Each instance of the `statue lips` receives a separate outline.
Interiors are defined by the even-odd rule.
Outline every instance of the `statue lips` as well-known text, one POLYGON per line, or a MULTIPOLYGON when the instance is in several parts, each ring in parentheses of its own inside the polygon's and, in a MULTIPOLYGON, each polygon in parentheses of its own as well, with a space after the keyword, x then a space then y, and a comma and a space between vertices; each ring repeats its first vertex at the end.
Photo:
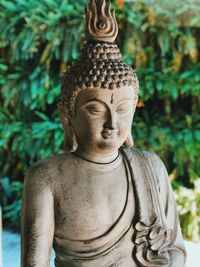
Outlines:
POLYGON ((105 129, 104 131, 103 129, 102 135, 104 139, 113 139, 114 138, 116 133, 117 133, 117 130, 105 129))

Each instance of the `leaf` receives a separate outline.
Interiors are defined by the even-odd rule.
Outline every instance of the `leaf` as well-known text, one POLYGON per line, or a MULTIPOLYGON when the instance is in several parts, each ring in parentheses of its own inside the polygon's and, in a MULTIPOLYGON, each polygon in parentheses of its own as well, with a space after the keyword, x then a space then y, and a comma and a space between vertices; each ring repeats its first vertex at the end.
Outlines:
POLYGON ((8 198, 9 197, 11 196, 11 191, 12 193, 11 188, 10 182, 8 177, 4 177, 0 179, 0 184, 1 184, 4 191, 8 198))
POLYGON ((15 4, 9 1, 1 0, 1 5, 4 6, 5 9, 9 11, 13 11, 11 12, 15 11, 16 7, 15 4))
POLYGON ((0 71, 7 71, 8 70, 8 66, 4 64, 0 64, 0 71))
POLYGON ((49 121, 49 119, 47 115, 38 111, 35 111, 35 114, 43 120, 45 121, 49 121))
POLYGON ((178 92, 177 88, 176 83, 172 83, 171 85, 172 95, 173 99, 176 100, 178 96, 178 92))
POLYGON ((49 56, 52 46, 52 43, 51 43, 47 44, 47 45, 44 50, 40 59, 40 63, 42 64, 46 61, 49 56))

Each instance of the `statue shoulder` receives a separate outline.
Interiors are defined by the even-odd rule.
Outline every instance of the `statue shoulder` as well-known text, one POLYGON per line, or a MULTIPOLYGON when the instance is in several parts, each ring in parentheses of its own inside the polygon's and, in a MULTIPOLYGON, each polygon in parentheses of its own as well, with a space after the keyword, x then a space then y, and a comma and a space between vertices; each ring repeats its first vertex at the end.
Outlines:
POLYGON ((27 171, 25 176, 24 183, 25 187, 29 184, 32 186, 37 186, 38 188, 38 185, 44 186, 45 185, 53 190, 53 189, 55 185, 56 181, 61 179, 61 171, 63 168, 63 166, 68 166, 72 165, 72 157, 70 154, 66 153, 67 154, 62 154, 55 156, 53 156, 43 160, 40 160, 31 165, 27 171))
POLYGON ((143 150, 142 151, 143 156, 147 159, 148 162, 151 166, 151 168, 153 172, 159 181, 160 182, 167 179, 168 181, 168 174, 165 166, 162 160, 156 153, 143 150))
POLYGON ((156 153, 136 148, 128 148, 124 149, 123 149, 130 159, 134 160, 134 156, 135 157, 142 159, 143 159, 143 164, 146 164, 151 170, 158 184, 162 186, 162 185, 165 186, 169 181, 168 174, 164 164, 162 160, 156 153))
POLYGON ((51 184, 52 178, 51 180, 52 173, 52 169, 53 169, 51 165, 52 160, 50 159, 46 159, 44 160, 40 160, 31 165, 28 169, 25 176, 24 181, 24 186, 25 190, 31 190, 29 189, 35 190, 33 189, 38 188, 39 190, 45 186, 46 188, 50 186, 51 184))
POLYGON ((163 164, 162 160, 161 159, 156 153, 152 152, 137 148, 123 148, 123 152, 124 150, 126 154, 133 155, 137 156, 138 155, 142 153, 145 158, 150 161, 151 161, 152 164, 163 164))
POLYGON ((153 168, 163 169, 164 168, 165 170, 165 166, 161 158, 155 153, 150 151, 140 150, 144 157, 149 161, 153 168))

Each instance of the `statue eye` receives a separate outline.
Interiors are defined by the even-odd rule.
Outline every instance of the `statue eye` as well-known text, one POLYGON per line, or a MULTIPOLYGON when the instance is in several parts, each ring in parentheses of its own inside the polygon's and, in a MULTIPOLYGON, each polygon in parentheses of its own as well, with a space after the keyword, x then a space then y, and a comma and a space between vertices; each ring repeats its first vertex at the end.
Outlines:
POLYGON ((92 105, 93 106, 87 106, 86 108, 88 112, 94 115, 99 115, 103 113, 104 111, 104 109, 103 108, 92 105))
POLYGON ((118 108, 117 111, 117 113, 122 114, 124 114, 128 112, 128 110, 123 108, 118 108))
POLYGON ((120 114, 126 114, 132 111, 133 109, 132 110, 132 105, 128 104, 122 104, 118 106, 116 110, 117 113, 120 114))

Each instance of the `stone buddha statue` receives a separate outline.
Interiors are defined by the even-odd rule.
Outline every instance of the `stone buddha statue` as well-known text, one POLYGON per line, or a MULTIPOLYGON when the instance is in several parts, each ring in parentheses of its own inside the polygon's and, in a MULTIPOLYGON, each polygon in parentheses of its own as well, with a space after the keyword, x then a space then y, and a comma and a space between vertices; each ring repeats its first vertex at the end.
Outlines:
POLYGON ((80 57, 76 64, 66 73, 62 87, 62 97, 58 107, 65 135, 65 147, 66 153, 37 162, 31 166, 26 175, 24 185, 22 220, 22 248, 21 267, 48 267, 52 246, 55 252, 55 267, 62 267, 165 267, 184 267, 185 257, 185 252, 177 214, 175 201, 166 170, 160 158, 153 153, 134 148, 131 133, 131 127, 134 114, 137 103, 139 86, 136 74, 131 67, 122 61, 119 49, 114 42, 118 32, 114 11, 111 11, 109 0, 91 0, 86 10, 86 20, 85 24, 86 38, 80 57))

